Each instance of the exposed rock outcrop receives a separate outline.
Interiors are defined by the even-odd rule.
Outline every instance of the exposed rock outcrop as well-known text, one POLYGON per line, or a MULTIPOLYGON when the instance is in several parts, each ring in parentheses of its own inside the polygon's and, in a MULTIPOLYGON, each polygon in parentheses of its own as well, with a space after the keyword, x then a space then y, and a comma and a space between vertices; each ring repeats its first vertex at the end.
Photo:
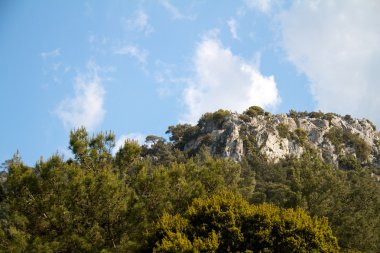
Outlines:
POLYGON ((182 149, 189 152, 199 149, 201 145, 207 146, 212 154, 232 158, 240 162, 247 152, 253 152, 247 148, 252 146, 255 152, 265 156, 269 160, 275 162, 287 157, 300 157, 304 152, 313 150, 325 161, 337 165, 342 157, 353 157, 363 164, 369 164, 376 167, 380 166, 380 135, 370 121, 365 119, 354 119, 347 115, 343 117, 337 114, 316 112, 310 113, 299 113, 292 111, 288 114, 273 115, 263 111, 240 114, 220 110, 214 113, 209 113, 201 118, 197 126, 189 127, 191 134, 187 134, 186 140, 182 144, 182 149))

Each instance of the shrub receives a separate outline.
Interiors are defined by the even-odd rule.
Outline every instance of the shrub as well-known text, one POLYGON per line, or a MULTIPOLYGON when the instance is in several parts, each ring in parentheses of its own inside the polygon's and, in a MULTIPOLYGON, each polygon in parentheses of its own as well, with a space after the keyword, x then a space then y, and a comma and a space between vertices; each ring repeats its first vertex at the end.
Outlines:
POLYGON ((298 112, 294 110, 290 110, 288 114, 288 116, 294 119, 300 118, 308 116, 308 114, 305 110, 305 112, 298 112))
POLYGON ((345 120, 349 122, 351 122, 353 119, 351 115, 345 115, 344 117, 344 121, 345 120))
POLYGON ((339 116, 337 114, 333 113, 329 112, 331 113, 328 113, 324 114, 323 119, 328 120, 331 124, 331 120, 332 120, 334 116, 339 116))
POLYGON ((220 109, 218 111, 211 113, 207 113, 203 114, 199 121, 198 120, 198 125, 199 127, 203 127, 207 124, 211 122, 212 122, 217 125, 218 129, 222 125, 226 117, 231 115, 231 112, 226 110, 220 109))
POLYGON ((200 145, 210 146, 213 142, 213 139, 211 133, 207 133, 209 134, 206 134, 201 137, 200 138, 200 143, 201 143, 200 145))
POLYGON ((354 148, 355 150, 356 155, 359 160, 363 161, 367 160, 371 152, 371 149, 369 145, 356 133, 357 134, 352 133, 348 130, 344 131, 341 129, 336 127, 332 127, 325 135, 325 137, 329 139, 330 141, 335 147, 338 153, 341 151, 343 144, 350 147, 354 148))
POLYGON ((338 153, 340 153, 342 146, 343 142, 344 144, 343 134, 343 130, 339 128, 335 127, 332 127, 324 136, 334 145, 338 153))
POLYGON ((259 115, 265 115, 265 110, 258 106, 252 106, 247 109, 247 110, 242 113, 251 117, 255 117, 259 115))
POLYGON ((376 125, 374 123, 367 119, 367 121, 371 126, 374 131, 376 131, 376 125))
POLYGON ((324 113, 320 111, 316 112, 311 112, 307 115, 311 118, 315 118, 320 119, 324 117, 324 113))
POLYGON ((296 140, 297 140, 299 144, 303 145, 307 144, 308 139, 307 134, 302 128, 298 128, 294 130, 294 134, 296 135, 296 140))
POLYGON ((281 123, 277 125, 276 128, 278 132, 280 137, 283 138, 288 138, 290 135, 289 126, 283 123, 281 123))
POLYGON ((344 134, 344 139, 347 145, 354 148, 357 158, 363 161, 367 160, 369 155, 370 155, 371 149, 369 145, 361 138, 360 137, 358 133, 355 134, 348 131, 345 131, 344 134))
POLYGON ((361 168, 360 164, 354 156, 350 155, 348 156, 340 156, 338 160, 339 165, 339 169, 340 168, 344 170, 358 170, 361 168))
POLYGON ((251 121, 251 117, 246 114, 240 114, 239 117, 239 119, 243 120, 245 122, 250 122, 251 121))

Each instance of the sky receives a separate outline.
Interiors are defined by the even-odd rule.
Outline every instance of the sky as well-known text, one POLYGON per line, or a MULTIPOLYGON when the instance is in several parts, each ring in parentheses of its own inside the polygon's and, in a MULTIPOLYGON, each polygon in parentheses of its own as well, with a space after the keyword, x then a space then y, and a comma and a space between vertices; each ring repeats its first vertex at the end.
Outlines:
POLYGON ((118 147, 128 138, 142 142, 147 135, 165 136, 168 126, 183 123, 195 124, 202 114, 223 108, 235 112, 241 112, 253 105, 258 105, 273 113, 285 113, 290 110, 334 112, 343 115, 349 114, 358 118, 368 118, 380 127, 380 82, 380 0, 312 0, 308 1, 262 0, 210 1, 202 0, 90 1, 2 0, 0 4, 0 162, 7 160, 18 150, 24 162, 31 165, 56 153, 69 157, 68 143, 71 130, 83 126, 92 134, 109 130, 115 133, 118 147))

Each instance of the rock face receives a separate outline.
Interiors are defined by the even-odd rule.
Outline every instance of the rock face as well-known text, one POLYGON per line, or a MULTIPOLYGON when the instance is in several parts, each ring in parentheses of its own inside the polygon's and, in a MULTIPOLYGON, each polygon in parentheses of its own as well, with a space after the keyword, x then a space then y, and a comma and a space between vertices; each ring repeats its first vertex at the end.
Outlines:
POLYGON ((376 131, 375 126, 367 119, 354 119, 347 115, 343 117, 332 113, 324 114, 320 112, 308 113, 295 113, 273 115, 264 112, 257 115, 230 113, 225 112, 221 115, 209 114, 207 119, 201 119, 197 126, 193 127, 191 137, 183 145, 184 150, 190 152, 197 149, 202 145, 207 146, 212 154, 232 158, 239 161, 249 152, 256 152, 264 156, 269 160, 275 162, 287 157, 299 157, 305 152, 314 150, 324 161, 337 165, 342 157, 353 157, 362 164, 369 164, 376 167, 380 167, 380 133, 376 131))

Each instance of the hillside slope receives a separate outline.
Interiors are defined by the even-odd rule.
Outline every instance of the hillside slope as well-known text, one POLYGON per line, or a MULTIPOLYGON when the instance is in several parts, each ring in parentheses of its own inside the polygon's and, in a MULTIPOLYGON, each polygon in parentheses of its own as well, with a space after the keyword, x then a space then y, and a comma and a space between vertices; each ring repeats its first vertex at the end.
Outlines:
POLYGON ((180 125, 170 127, 168 133, 172 134, 171 139, 178 148, 187 152, 195 152, 203 145, 207 147, 213 155, 232 158, 237 161, 241 161, 248 152, 256 152, 272 162, 276 162, 287 157, 299 157, 307 151, 314 151, 323 161, 336 165, 342 164, 348 159, 355 159, 363 165, 380 166, 380 135, 373 123, 366 119, 353 119, 350 115, 342 116, 337 114, 316 112, 309 113, 292 111, 287 114, 272 115, 258 107, 253 106, 241 114, 222 110, 212 113, 205 113, 196 126, 180 125))

